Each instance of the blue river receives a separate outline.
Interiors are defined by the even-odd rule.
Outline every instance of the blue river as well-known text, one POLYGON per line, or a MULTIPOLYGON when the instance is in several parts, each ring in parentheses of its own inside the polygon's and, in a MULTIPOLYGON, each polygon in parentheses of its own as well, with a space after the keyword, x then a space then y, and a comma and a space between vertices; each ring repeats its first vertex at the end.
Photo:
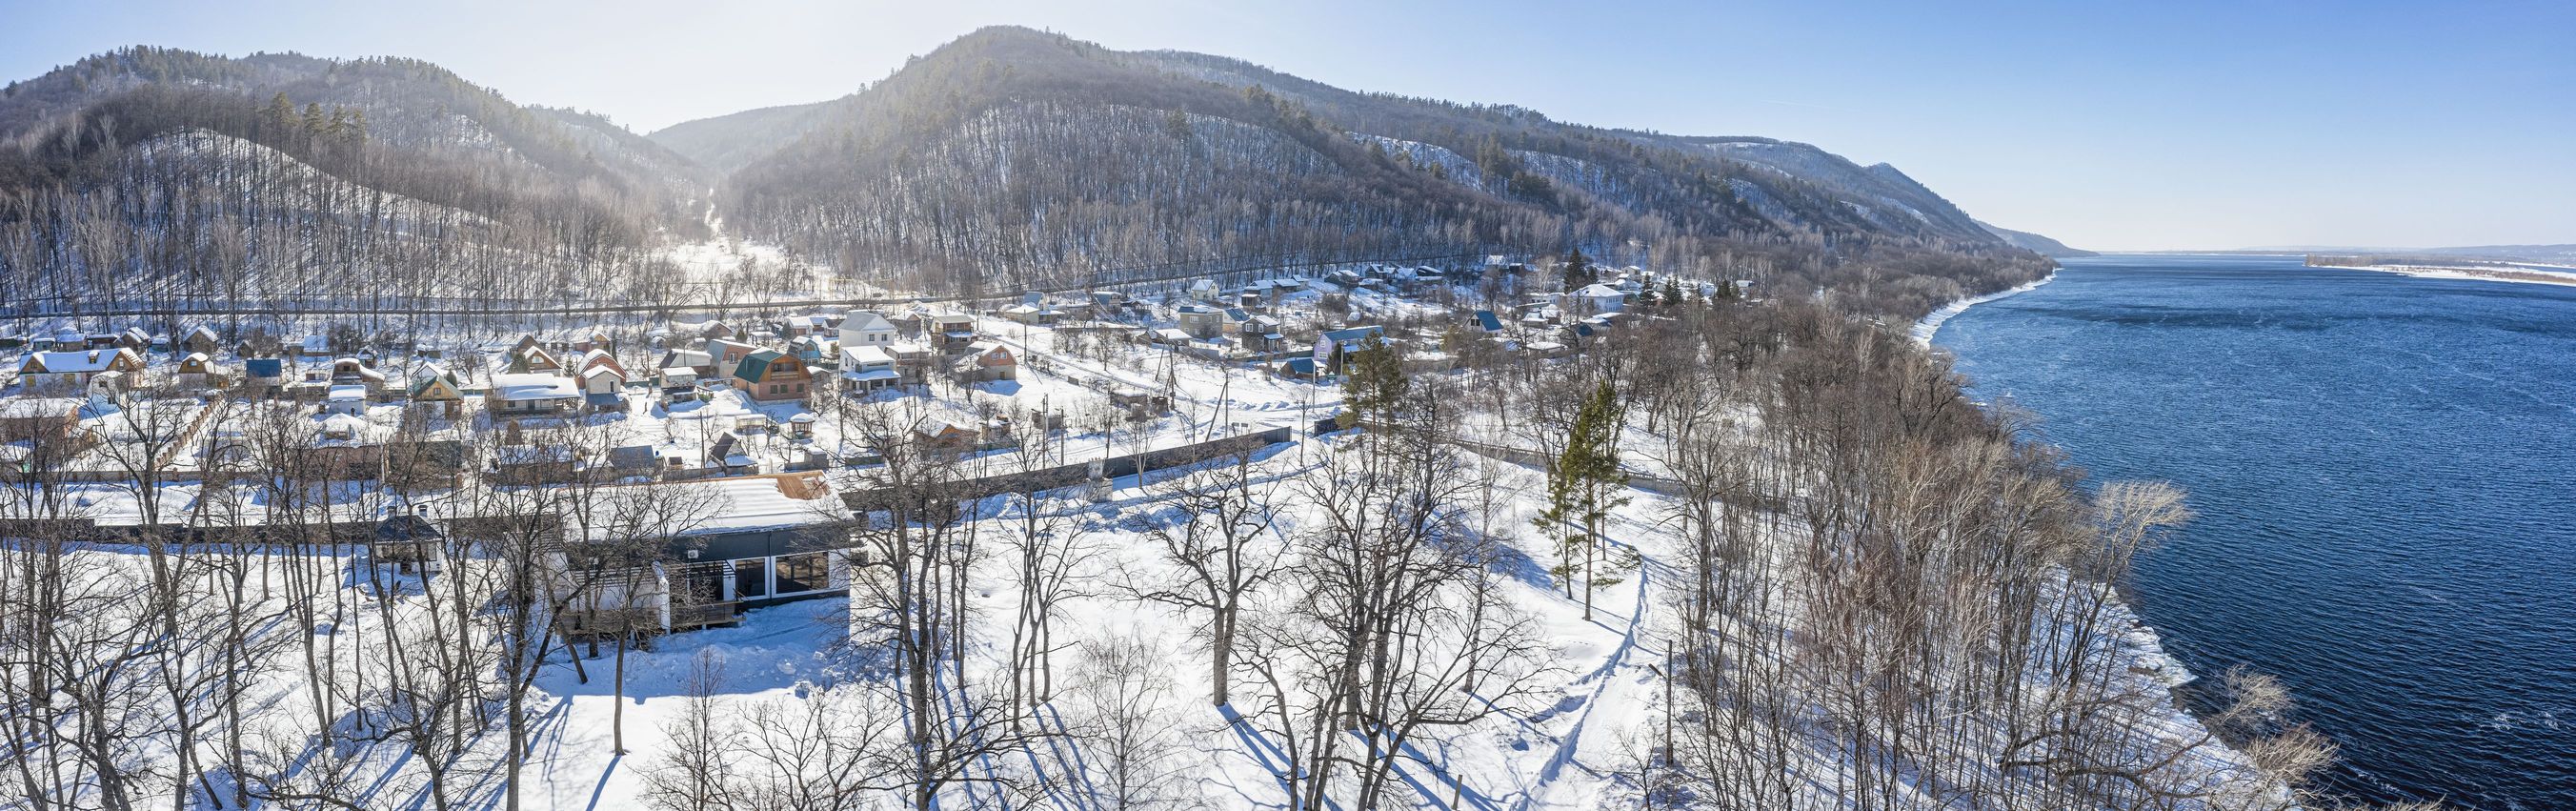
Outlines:
POLYGON ((2343 762, 2321 780, 2327 789, 2369 802, 2430 798, 2473 809, 2576 809, 2576 287, 2417 278, 2363 271, 2305 268, 2298 257, 2114 255, 2069 261, 2051 284, 1971 308, 1942 325, 1933 342, 1954 353, 1981 400, 2011 401, 2039 416, 2044 435, 2100 480, 2161 478, 2190 490, 2195 522, 2142 559, 2131 583, 2138 612, 2163 635, 2168 650, 2203 677, 2240 664, 2281 676, 2301 704, 2297 716, 2339 743, 2343 762))

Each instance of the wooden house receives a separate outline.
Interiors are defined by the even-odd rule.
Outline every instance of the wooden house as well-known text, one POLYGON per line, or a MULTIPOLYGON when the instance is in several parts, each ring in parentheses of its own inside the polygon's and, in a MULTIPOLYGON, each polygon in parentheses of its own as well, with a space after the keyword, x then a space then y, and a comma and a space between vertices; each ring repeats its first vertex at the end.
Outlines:
POLYGON ((732 376, 735 385, 757 402, 802 401, 808 396, 811 382, 811 368, 795 356, 772 350, 763 350, 744 356, 735 367, 732 376))
POLYGON ((193 351, 180 359, 176 365, 177 382, 183 388, 194 390, 223 387, 229 383, 228 378, 205 351, 193 351))
POLYGON ((1017 380, 1017 359, 1009 348, 996 342, 982 342, 973 345, 966 354, 953 362, 952 374, 959 383, 1017 380))
POLYGON ((82 400, 65 397, 14 397, 0 400, 0 444, 27 442, 68 440, 78 434, 82 400))
POLYGON ((211 327, 200 325, 190 330, 181 337, 174 346, 175 352, 214 354, 222 348, 222 340, 211 327))
POLYGON ((420 413, 433 418, 452 419, 463 414, 463 388, 452 374, 442 369, 430 368, 411 382, 406 391, 407 398, 420 413))

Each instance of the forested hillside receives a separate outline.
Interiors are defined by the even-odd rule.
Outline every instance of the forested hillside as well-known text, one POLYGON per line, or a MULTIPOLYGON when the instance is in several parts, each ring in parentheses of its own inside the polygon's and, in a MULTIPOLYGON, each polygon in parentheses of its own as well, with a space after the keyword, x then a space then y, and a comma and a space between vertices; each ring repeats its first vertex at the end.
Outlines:
POLYGON ((1862 168, 1811 147, 1752 139, 1698 139, 1561 124, 1529 110, 1344 91, 1225 58, 1177 52, 1121 52, 1024 28, 988 28, 949 44, 857 94, 818 106, 777 108, 676 126, 653 137, 706 163, 728 163, 767 150, 728 176, 720 196, 729 222, 750 235, 864 274, 884 273, 931 290, 973 293, 1201 266, 1491 253, 1554 253, 1578 247, 1596 256, 1711 276, 1754 278, 1787 290, 1831 290, 1874 312, 1915 315, 1959 294, 2036 278, 2046 261, 2012 247, 1892 167, 1862 168))
POLYGON ((649 138, 715 172, 731 172, 810 132, 822 122, 823 113, 830 109, 830 102, 753 109, 716 117, 685 122, 650 133, 649 138))
POLYGON ((65 310, 114 303, 220 302, 228 306, 404 295, 499 295, 538 299, 593 295, 654 282, 639 271, 658 231, 702 227, 688 195, 707 181, 689 160, 592 115, 520 106, 432 64, 404 59, 326 60, 290 54, 229 58, 161 48, 132 48, 86 59, 0 91, 0 278, 22 306, 59 302, 65 310))

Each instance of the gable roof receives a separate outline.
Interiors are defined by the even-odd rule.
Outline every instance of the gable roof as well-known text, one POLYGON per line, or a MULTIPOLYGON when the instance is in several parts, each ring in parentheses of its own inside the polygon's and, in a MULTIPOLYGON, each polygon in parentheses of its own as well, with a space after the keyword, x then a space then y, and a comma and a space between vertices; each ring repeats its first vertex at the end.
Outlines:
POLYGON ((1351 344, 1356 343, 1371 335, 1383 335, 1383 327, 1372 325, 1324 332, 1321 337, 1342 344, 1351 344))
POLYGON ((32 373, 70 374, 75 373, 96 373, 110 370, 117 365, 120 358, 135 358, 131 350, 122 348, 110 349, 32 352, 28 354, 21 368, 32 373))
POLYGON ((411 383, 407 390, 408 397, 420 398, 435 388, 443 385, 448 395, 461 396, 461 387, 449 373, 443 370, 433 370, 428 373, 420 375, 411 383))
POLYGON ((739 363, 734 374, 736 378, 755 383, 765 381, 773 362, 783 359, 792 359, 792 356, 773 350, 764 349, 750 354, 739 363))
POLYGON ((840 329, 846 332, 892 331, 896 329, 889 320, 877 312, 863 310, 846 313, 840 329))
POLYGON ((1474 315, 1480 327, 1487 332, 1500 332, 1504 327, 1495 313, 1490 310, 1480 310, 1475 311, 1474 315))
POLYGON ((842 362, 845 366, 868 365, 893 362, 894 358, 883 346, 873 344, 843 345, 839 351, 842 362))

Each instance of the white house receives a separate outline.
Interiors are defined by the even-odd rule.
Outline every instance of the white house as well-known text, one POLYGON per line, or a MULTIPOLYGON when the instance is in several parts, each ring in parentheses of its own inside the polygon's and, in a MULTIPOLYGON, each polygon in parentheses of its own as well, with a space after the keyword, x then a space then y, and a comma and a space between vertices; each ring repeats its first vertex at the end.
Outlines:
POLYGON ((853 391, 870 392, 898 385, 901 377, 894 356, 883 346, 868 344, 850 345, 845 343, 840 349, 840 369, 846 388, 853 391))
POLYGON ((1565 295, 1566 308, 1578 313, 1592 314, 1623 311, 1627 294, 1616 287, 1607 284, 1595 283, 1571 292, 1565 295))
POLYGON ((839 328, 839 345, 845 349, 856 346, 888 346, 896 340, 897 328, 881 314, 871 311, 854 311, 847 314, 839 328))

